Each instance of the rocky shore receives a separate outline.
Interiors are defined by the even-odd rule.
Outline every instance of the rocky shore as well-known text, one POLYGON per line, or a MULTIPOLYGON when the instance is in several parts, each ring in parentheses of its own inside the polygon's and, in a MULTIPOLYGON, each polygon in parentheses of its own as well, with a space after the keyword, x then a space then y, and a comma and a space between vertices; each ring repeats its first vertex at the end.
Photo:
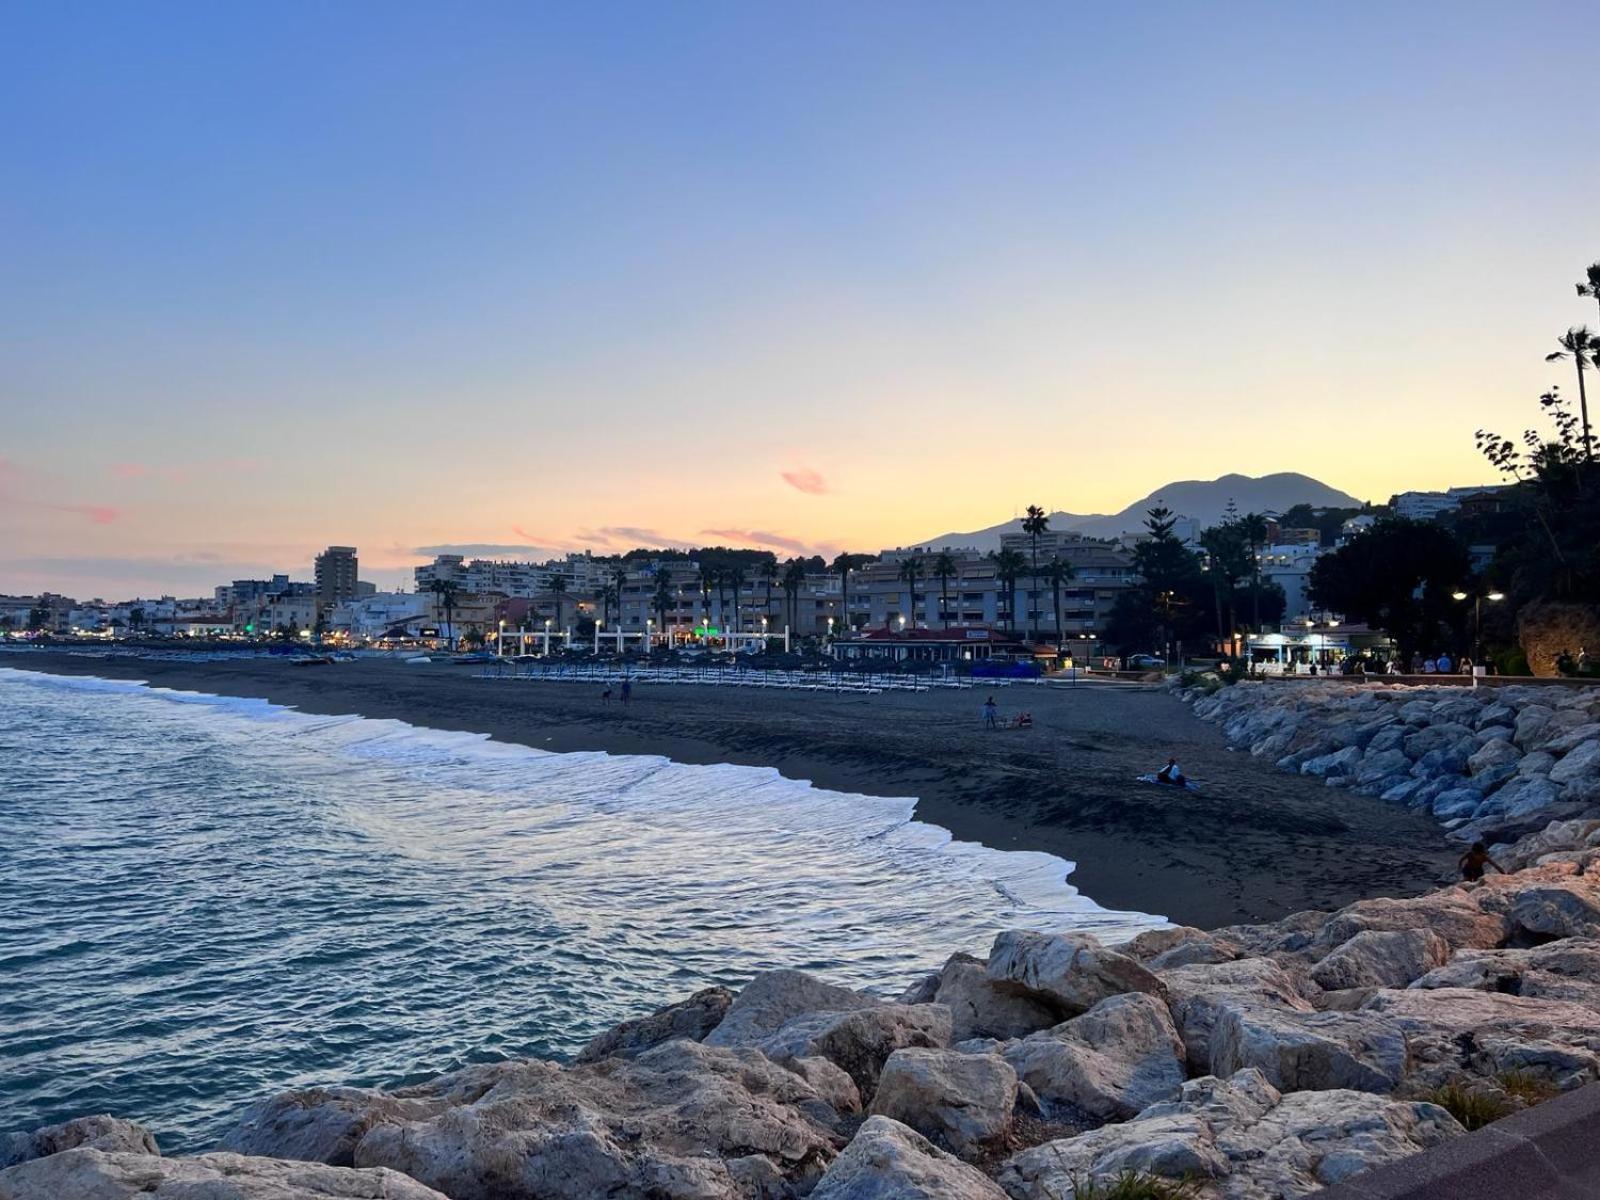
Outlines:
POLYGON ((787 1200, 1089 1200, 1109 1194, 1221 1200, 1296 1198, 1448 1141, 1499 1117, 1600 1078, 1600 791, 1593 783, 1600 747, 1600 693, 1510 688, 1489 692, 1241 685, 1192 699, 1236 744, 1282 767, 1435 814, 1459 840, 1487 839, 1507 873, 1405 899, 1374 899, 1263 924, 1154 930, 1116 947, 1086 937, 1013 930, 906 987, 888 980, 877 994, 842 988, 793 970, 762 973, 737 992, 711 987, 598 1035, 570 1064, 523 1059, 468 1067, 420 1084, 387 1090, 326 1086, 259 1100, 211 1154, 166 1159, 147 1129, 111 1116, 85 1117, 0 1143, 0 1199, 413 1200, 787 1200))

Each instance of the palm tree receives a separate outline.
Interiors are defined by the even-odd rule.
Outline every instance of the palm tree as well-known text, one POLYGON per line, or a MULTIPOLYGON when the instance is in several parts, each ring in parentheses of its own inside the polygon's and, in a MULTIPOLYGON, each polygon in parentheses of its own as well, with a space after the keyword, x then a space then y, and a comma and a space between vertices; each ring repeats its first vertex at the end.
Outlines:
POLYGON ((1576 284, 1577 294, 1581 297, 1593 298, 1600 304, 1600 262, 1594 262, 1586 270, 1586 281, 1576 284))
MULTIPOLYGON (((1036 505, 1028 505, 1022 524, 1022 529, 1031 539, 1032 594, 1037 595, 1039 578, 1038 547, 1040 536, 1048 530, 1049 520, 1044 510, 1036 505)), ((1032 624, 1032 640, 1038 641, 1037 604, 1031 605, 1032 624)))
POLYGON ((1239 534, 1250 549, 1250 559, 1252 598, 1252 627, 1257 634, 1262 633, 1260 615, 1260 559, 1259 552, 1268 532, 1267 520, 1263 515, 1251 512, 1238 519, 1239 534))
POLYGON ((434 594, 443 610, 445 618, 447 647, 454 650, 453 623, 453 612, 456 596, 460 590, 460 584, 452 580, 434 579, 429 582, 428 590, 434 594))
POLYGON ((763 618, 770 618, 772 614, 771 607, 773 596, 773 590, 777 580, 777 563, 775 557, 769 555, 760 562, 757 568, 757 580, 764 588, 764 603, 762 611, 763 618))
POLYGON ((990 553, 990 558, 994 562, 996 578, 1002 586, 1001 593, 1007 600, 1006 624, 1009 631, 1015 632, 1015 584, 1027 565, 1019 552, 1010 548, 1005 548, 999 551, 990 553))
POLYGON ((1573 359, 1577 370, 1582 438, 1586 462, 1593 462, 1591 430, 1588 414, 1586 397, 1585 372, 1600 351, 1600 339, 1586 325, 1569 328, 1566 334, 1557 339, 1562 349, 1547 355, 1546 362, 1569 358, 1573 359))
POLYGON ((549 585, 549 589, 555 600, 555 624, 557 628, 561 628, 563 624, 563 603, 567 588, 566 578, 558 574, 552 576, 549 585))
POLYGON ((853 628, 849 605, 849 573, 865 563, 865 556, 846 552, 836 556, 831 565, 831 570, 839 575, 841 583, 842 626, 848 632, 853 628))
POLYGON ((1058 556, 1052 558, 1044 567, 1044 577, 1051 583, 1053 602, 1053 609, 1055 628, 1059 644, 1064 635, 1061 613, 1061 592, 1063 585, 1075 578, 1075 569, 1070 562, 1058 556))
POLYGON ((791 631, 798 623, 798 602, 799 592, 805 577, 805 567, 803 562, 797 558, 792 558, 785 565, 782 575, 782 586, 785 596, 787 623, 791 631))
POLYGON ((916 606, 916 587, 924 572, 920 556, 913 554, 901 562, 898 573, 899 579, 907 585, 907 606, 903 617, 908 617, 913 628, 916 624, 915 610, 916 606))
POLYGON ((741 593, 746 581, 746 571, 741 567, 736 565, 725 572, 733 595, 734 615, 733 627, 736 634, 742 630, 741 616, 741 593))
POLYGON ((932 568, 932 575, 940 581, 941 589, 941 615, 943 627, 949 629, 949 580, 957 574, 957 565, 953 556, 947 551, 941 551, 935 559, 932 568))
POLYGON ((706 628, 711 627, 710 602, 711 593, 718 574, 715 567, 703 564, 699 567, 699 577, 700 589, 705 617, 702 624, 706 628))
POLYGON ((673 600, 673 594, 667 571, 660 568, 655 574, 655 587, 652 600, 662 631, 667 632, 667 612, 673 600))
POLYGON ((612 570, 611 581, 616 608, 617 624, 622 624, 622 594, 628 579, 629 572, 626 562, 618 562, 612 570))

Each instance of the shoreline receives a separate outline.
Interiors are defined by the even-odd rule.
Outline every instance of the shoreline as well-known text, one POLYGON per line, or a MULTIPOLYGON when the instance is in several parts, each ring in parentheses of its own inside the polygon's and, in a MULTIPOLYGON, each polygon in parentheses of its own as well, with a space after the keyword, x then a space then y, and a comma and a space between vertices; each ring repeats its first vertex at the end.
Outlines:
POLYGON ((481 735, 539 749, 657 755, 679 763, 761 766, 827 790, 917 800, 913 818, 993 849, 1043 851, 1076 864, 1066 882, 1101 907, 1159 914, 1176 923, 1206 927, 1276 919, 1307 908, 1334 909, 1358 899, 1425 892, 1453 866, 1454 855, 1437 823, 1381 802, 1275 771, 1272 765, 1229 750, 1218 730, 1193 716, 1182 700, 1158 690, 1010 688, 997 693, 1004 712, 1032 711, 1034 731, 984 731, 978 716, 979 692, 847 696, 753 692, 696 685, 640 685, 630 706, 603 705, 589 684, 484 680, 469 668, 366 660, 307 670, 264 659, 196 663, 34 651, 0 655, 0 667, 148 682, 152 686, 260 699, 323 715, 353 714, 481 735), (1132 779, 1168 753, 1176 753, 1205 791, 1179 797, 1132 779))

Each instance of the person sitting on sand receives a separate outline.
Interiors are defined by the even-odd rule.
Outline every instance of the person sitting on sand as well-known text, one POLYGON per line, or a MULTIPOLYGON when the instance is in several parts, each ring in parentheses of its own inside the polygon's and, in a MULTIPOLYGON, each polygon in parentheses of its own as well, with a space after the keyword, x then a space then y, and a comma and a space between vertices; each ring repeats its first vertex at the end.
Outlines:
POLYGON ((1182 787, 1187 781, 1183 775, 1175 757, 1169 757, 1164 767, 1157 772, 1155 778, 1159 782, 1182 787))
POLYGON ((1033 726, 1033 719, 1030 713, 1025 712, 1018 715, 1015 719, 1013 727, 1019 729, 1031 729, 1033 726))
POLYGON ((987 698, 982 707, 985 728, 998 728, 997 718, 998 708, 995 699, 992 695, 987 698))
POLYGON ((1478 881, 1483 878, 1485 865, 1491 867, 1500 874, 1507 874, 1505 870, 1489 856, 1485 843, 1480 840, 1475 842, 1462 857, 1459 864, 1463 880, 1468 881, 1478 881))

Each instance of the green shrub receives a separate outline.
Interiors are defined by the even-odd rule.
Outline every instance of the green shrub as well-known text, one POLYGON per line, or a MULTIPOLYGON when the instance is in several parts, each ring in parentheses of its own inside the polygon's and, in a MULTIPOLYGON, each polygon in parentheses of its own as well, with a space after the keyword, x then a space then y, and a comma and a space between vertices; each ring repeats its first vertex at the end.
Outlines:
POLYGON ((1530 1107, 1548 1100, 1558 1093, 1558 1088, 1550 1081, 1525 1071, 1514 1070, 1500 1073, 1496 1078, 1499 1085, 1508 1095, 1530 1107))
POLYGON ((1198 1195, 1198 1186, 1192 1179, 1174 1180, 1129 1170, 1109 1181, 1073 1180, 1073 1200, 1191 1200, 1198 1195))
POLYGON ((1503 1096, 1474 1091, 1456 1084, 1450 1084, 1434 1089, 1422 1098, 1447 1110, 1467 1131, 1475 1131, 1513 1112, 1512 1104, 1503 1096))

